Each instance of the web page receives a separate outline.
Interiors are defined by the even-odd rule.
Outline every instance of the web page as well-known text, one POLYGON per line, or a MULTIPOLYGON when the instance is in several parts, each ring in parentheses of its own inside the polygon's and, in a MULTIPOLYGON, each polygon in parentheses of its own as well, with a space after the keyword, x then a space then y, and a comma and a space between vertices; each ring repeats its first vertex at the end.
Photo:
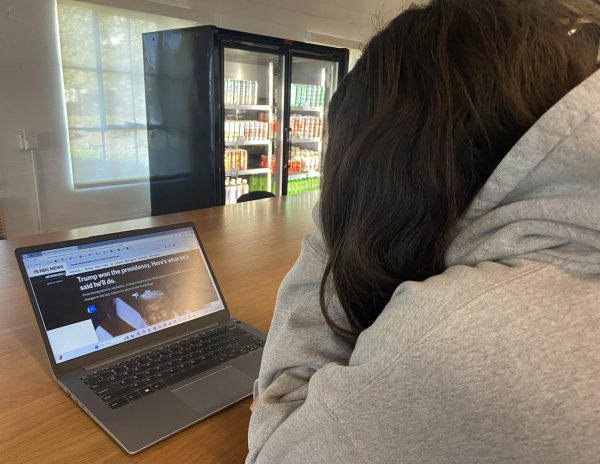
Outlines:
POLYGON ((224 309, 224 304, 220 298, 193 230, 190 227, 76 246, 59 248, 22 255, 23 260, 56 362, 60 363, 182 323, 224 309))

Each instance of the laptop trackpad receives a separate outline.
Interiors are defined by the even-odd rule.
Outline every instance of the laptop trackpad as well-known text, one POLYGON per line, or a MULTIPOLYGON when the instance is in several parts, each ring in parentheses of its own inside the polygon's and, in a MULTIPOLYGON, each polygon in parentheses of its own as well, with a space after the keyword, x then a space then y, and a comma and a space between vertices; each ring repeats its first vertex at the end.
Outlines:
POLYGON ((197 411, 203 411, 218 404, 228 402, 234 402, 248 395, 252 392, 254 380, 234 367, 228 366, 228 367, 173 390, 174 394, 192 408, 197 411))

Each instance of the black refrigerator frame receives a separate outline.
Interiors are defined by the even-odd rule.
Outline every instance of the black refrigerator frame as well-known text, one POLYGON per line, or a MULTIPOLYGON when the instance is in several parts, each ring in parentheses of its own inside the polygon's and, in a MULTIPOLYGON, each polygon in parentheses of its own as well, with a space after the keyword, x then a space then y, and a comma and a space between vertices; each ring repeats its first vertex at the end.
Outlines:
MULTIPOLYGON (((193 169, 191 175, 164 175, 153 171, 153 160, 152 131, 161 128, 151 125, 151 108, 147 105, 150 172, 151 215, 158 215, 179 212, 225 204, 225 179, 226 175, 224 167, 225 138, 224 129, 225 112, 224 93, 224 52, 226 48, 283 55, 284 61, 284 99, 283 114, 277 124, 283 124, 282 158, 283 164, 276 169, 281 169, 281 195, 287 195, 289 151, 290 143, 289 128, 292 67, 292 57, 338 62, 338 86, 348 70, 349 50, 220 28, 213 26, 198 26, 196 27, 147 33, 143 34, 144 46, 145 78, 149 79, 146 52, 152 41, 171 33, 184 34, 193 34, 193 41, 204 41, 204 46, 199 48, 212 49, 212 54, 193 57, 195 83, 207 90, 203 96, 204 109, 199 111, 206 111, 208 133, 199 128, 190 139, 204 136, 209 148, 207 160, 189 158, 192 164, 206 162, 205 168, 214 170, 213 185, 206 189, 203 199, 200 184, 204 180, 199 177, 201 173, 193 169)), ((146 79, 146 98, 148 99, 149 85, 146 79)), ((190 144, 201 144, 197 141, 190 140, 190 144)), ((202 156, 197 152, 195 157, 202 156)))

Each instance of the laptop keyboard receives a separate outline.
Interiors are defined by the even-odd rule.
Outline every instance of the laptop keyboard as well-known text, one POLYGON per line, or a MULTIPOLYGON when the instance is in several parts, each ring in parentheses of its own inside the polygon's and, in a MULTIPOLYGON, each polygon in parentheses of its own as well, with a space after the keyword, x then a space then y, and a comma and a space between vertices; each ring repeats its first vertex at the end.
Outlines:
POLYGON ((116 409, 152 393, 215 367, 264 346, 264 340, 238 327, 234 322, 227 325, 193 336, 158 349, 110 366, 84 376, 80 379, 112 408, 116 409))

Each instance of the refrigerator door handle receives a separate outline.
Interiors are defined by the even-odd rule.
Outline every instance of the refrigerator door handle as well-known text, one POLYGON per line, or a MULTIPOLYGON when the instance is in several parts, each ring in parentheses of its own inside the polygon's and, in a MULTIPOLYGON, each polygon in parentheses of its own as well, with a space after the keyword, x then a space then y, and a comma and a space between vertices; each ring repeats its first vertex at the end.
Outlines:
MULTIPOLYGON (((284 143, 283 147, 289 147, 289 129, 288 127, 284 127, 283 132, 284 143)), ((288 157, 286 152, 283 157, 283 164, 282 168, 287 170, 288 166, 288 157)))

